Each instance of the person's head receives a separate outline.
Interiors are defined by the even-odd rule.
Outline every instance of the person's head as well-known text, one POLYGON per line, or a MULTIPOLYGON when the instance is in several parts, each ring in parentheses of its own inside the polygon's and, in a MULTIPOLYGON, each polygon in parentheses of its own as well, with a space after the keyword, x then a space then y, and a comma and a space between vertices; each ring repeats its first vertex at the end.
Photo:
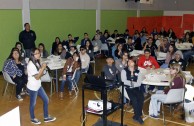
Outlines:
POLYGON ((142 29, 143 32, 146 32, 146 28, 144 26, 142 29))
POLYGON ((90 39, 89 41, 88 39, 86 42, 86 47, 90 47, 91 43, 90 39))
POLYGON ((41 56, 40 53, 39 49, 37 48, 31 50, 31 54, 30 58, 34 63, 38 60, 39 60, 41 56))
POLYGON ((108 38, 109 35, 108 32, 105 32, 104 35, 105 38, 108 38))
POLYGON ((125 31, 125 34, 128 34, 129 32, 129 30, 127 28, 125 31))
POLYGON ((79 53, 78 52, 74 52, 73 55, 73 60, 76 61, 81 62, 80 59, 79 53))
POLYGON ((164 27, 161 27, 161 32, 165 31, 164 27))
POLYGON ((64 49, 62 45, 62 43, 59 43, 57 47, 58 52, 63 50, 64 49))
POLYGON ((174 44, 170 44, 168 51, 172 54, 174 54, 176 50, 176 46, 174 44))
POLYGON ((81 54, 84 55, 86 52, 86 47, 85 46, 81 46, 80 49, 81 54))
POLYGON ((172 77, 179 76, 183 78, 184 80, 185 82, 185 79, 186 81, 185 76, 182 71, 181 65, 177 63, 173 63, 175 64, 171 64, 170 67, 170 73, 172 77))
POLYGON ((100 32, 100 30, 98 28, 96 31, 96 34, 99 34, 100 32))
POLYGON ((123 44, 119 43, 117 47, 118 50, 122 50, 123 46, 123 44))
POLYGON ((181 51, 179 51, 179 50, 175 52, 175 60, 179 61, 182 57, 183 60, 183 55, 181 51))
POLYGON ((157 32, 157 28, 155 28, 154 27, 153 32, 157 32))
POLYGON ((84 33, 84 39, 88 39, 89 38, 88 33, 84 33))
POLYGON ((74 41, 73 40, 69 40, 69 46, 73 46, 74 45, 74 41))
POLYGON ((118 30, 114 30, 114 34, 118 34, 118 30))
POLYGON ((151 54, 151 50, 147 48, 147 49, 144 50, 144 54, 147 60, 149 58, 151 54))
POLYGON ((8 58, 9 59, 11 59, 21 61, 21 58, 20 53, 18 48, 12 48, 11 52, 8 58))
POLYGON ((106 59, 107 64, 111 66, 112 66, 112 65, 114 62, 114 58, 112 56, 108 56, 106 59))
POLYGON ((168 32, 171 33, 173 32, 173 29, 171 28, 169 28, 168 32))
POLYGON ((179 39, 178 40, 179 43, 183 43, 183 41, 181 38, 179 39))
POLYGON ((128 44, 132 44, 132 37, 128 37, 128 41, 127 42, 128 44))
POLYGON ((15 47, 16 48, 20 49, 18 50, 21 51, 23 50, 23 46, 21 42, 16 42, 15 47))
POLYGON ((136 58, 134 57, 129 57, 128 63, 127 64, 129 68, 136 68, 137 67, 136 58))
POLYGON ((168 38, 166 37, 162 39, 164 40, 163 41, 165 45, 168 43, 168 38))
POLYGON ((26 23, 25 22, 24 27, 26 31, 30 31, 30 24, 28 23, 26 23))
POLYGON ((38 46, 38 48, 40 52, 44 52, 45 51, 45 47, 43 43, 40 43, 38 46))
POLYGON ((187 32, 185 34, 185 39, 189 40, 188 39, 190 38, 190 34, 191 33, 187 32))
POLYGON ((155 40, 159 39, 158 38, 158 34, 155 34, 154 37, 155 40))
POLYGON ((128 61, 129 56, 127 51, 124 51, 121 56, 122 58, 123 59, 121 60, 128 61))
POLYGON ((154 38, 150 37, 148 39, 148 44, 151 45, 153 41, 153 39, 154 38))
POLYGON ((60 42, 60 38, 58 37, 56 37, 55 40, 55 42, 59 43, 60 42))
POLYGON ((68 34, 68 40, 72 40, 73 39, 72 34, 68 34))

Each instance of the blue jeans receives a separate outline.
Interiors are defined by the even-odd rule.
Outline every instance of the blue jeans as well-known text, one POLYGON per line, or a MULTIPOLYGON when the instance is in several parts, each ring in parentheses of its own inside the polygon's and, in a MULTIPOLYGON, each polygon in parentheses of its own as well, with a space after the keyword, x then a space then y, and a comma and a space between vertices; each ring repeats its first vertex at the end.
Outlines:
POLYGON ((193 54, 194 56, 194 51, 190 50, 191 51, 187 51, 183 53, 183 57, 186 62, 187 63, 190 57, 191 58, 193 54))
POLYGON ((68 84, 68 88, 70 92, 72 89, 72 79, 71 81, 72 77, 73 76, 67 76, 65 81, 63 78, 60 88, 60 92, 64 92, 64 88, 66 81, 70 82, 68 84))
POLYGON ((77 70, 76 72, 75 79, 76 84, 78 84, 81 74, 81 70, 77 70))
POLYGON ((48 116, 48 107, 49 99, 42 86, 41 86, 38 91, 33 91, 29 89, 28 89, 30 97, 30 115, 31 119, 34 119, 35 118, 34 111, 34 110, 36 103, 37 96, 40 96, 41 100, 42 98, 43 103, 44 117, 45 118, 49 117, 48 116))

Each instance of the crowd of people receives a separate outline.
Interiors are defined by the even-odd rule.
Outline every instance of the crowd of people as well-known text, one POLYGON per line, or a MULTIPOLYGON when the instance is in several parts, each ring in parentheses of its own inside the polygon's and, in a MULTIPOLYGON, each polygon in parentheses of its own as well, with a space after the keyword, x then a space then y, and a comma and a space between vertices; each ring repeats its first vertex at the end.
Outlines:
MULTIPOLYGON (((19 42, 16 42, 15 46, 12 50, 4 65, 3 71, 7 72, 10 77, 16 84, 16 98, 20 101, 24 100, 21 95, 22 91, 25 87, 30 97, 30 110, 31 122, 35 124, 40 124, 41 122, 35 118, 34 111, 37 95, 43 100, 44 117, 44 121, 49 122, 57 119, 48 115, 48 106, 49 100, 41 84, 41 76, 43 76, 46 69, 46 64, 40 64, 40 57, 45 58, 51 55, 56 55, 61 57, 61 59, 66 59, 62 74, 62 79, 59 96, 60 100, 63 100, 64 94, 64 86, 67 81, 68 83, 68 87, 69 95, 72 95, 72 87, 71 80, 72 76, 76 70, 75 80, 78 83, 81 73, 85 72, 89 74, 93 73, 91 68, 90 61, 94 61, 100 52, 105 55, 107 64, 105 64, 102 70, 104 73, 106 79, 121 81, 125 84, 126 89, 134 109, 134 114, 133 119, 141 124, 144 123, 141 117, 142 115, 142 111, 144 98, 144 94, 147 93, 144 85, 139 82, 139 72, 138 67, 146 69, 170 68, 170 73, 172 77, 171 81, 173 85, 171 83, 170 89, 184 87, 185 82, 185 78, 181 71, 186 69, 187 63, 194 53, 194 46, 189 50, 183 52, 177 49, 175 45, 177 43, 190 43, 194 44, 194 33, 186 33, 182 39, 177 38, 175 33, 170 28, 167 33, 163 27, 159 32, 155 29, 149 34, 144 27, 140 33, 137 29, 132 36, 129 34, 129 30, 125 30, 124 34, 119 34, 118 30, 114 30, 113 35, 106 29, 103 34, 100 30, 96 30, 96 33, 91 40, 89 34, 85 32, 83 38, 80 42, 80 47, 78 51, 77 44, 79 37, 73 37, 72 34, 68 34, 68 39, 61 41, 59 37, 56 37, 52 45, 52 49, 48 53, 43 42, 39 44, 37 49, 35 45, 36 35, 34 31, 30 29, 30 23, 24 24, 25 30, 19 34, 19 42), (162 62, 157 61, 157 52, 162 52, 167 53, 166 59, 162 62), (144 54, 138 57, 131 57, 130 55, 133 50, 143 50, 144 54), (111 39, 116 41, 114 44, 109 43, 111 39), (25 62, 25 58, 29 58, 29 62, 25 62), (105 49, 102 47, 108 47, 105 49)), ((149 110, 149 115, 154 118, 158 118, 159 106, 157 99, 162 97, 164 100, 168 91, 162 87, 159 93, 152 95, 149 110)), ((155 92, 156 87, 150 86, 148 90, 155 92)))

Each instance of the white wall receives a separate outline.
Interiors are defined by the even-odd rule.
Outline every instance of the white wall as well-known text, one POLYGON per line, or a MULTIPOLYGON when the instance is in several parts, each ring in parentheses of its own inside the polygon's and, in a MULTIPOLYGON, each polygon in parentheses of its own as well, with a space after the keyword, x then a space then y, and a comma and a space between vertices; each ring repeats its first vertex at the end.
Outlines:
POLYGON ((185 14, 194 14, 194 11, 164 11, 163 15, 164 13, 164 16, 183 16, 185 14))
MULTIPOLYGON (((101 8, 104 10, 134 10, 138 9, 143 10, 157 10, 176 11, 194 11, 194 0, 154 0, 153 5, 141 4, 134 2, 134 0, 128 0, 128 2, 125 2, 125 0, 101 0, 101 8)), ((30 5, 31 9, 96 9, 97 7, 97 1, 99 0, 30 0, 30 5)), ((21 9, 22 7, 22 0, 0 0, 0 9, 21 9)))

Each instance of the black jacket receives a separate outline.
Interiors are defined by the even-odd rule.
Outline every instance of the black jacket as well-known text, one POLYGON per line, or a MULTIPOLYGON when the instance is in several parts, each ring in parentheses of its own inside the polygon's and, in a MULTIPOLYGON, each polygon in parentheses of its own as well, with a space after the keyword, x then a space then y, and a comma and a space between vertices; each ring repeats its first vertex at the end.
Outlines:
POLYGON ((32 30, 31 29, 28 33, 26 30, 22 30, 24 31, 20 32, 19 36, 19 40, 23 45, 24 49, 31 49, 35 48, 35 44, 36 36, 35 32, 32 30))

